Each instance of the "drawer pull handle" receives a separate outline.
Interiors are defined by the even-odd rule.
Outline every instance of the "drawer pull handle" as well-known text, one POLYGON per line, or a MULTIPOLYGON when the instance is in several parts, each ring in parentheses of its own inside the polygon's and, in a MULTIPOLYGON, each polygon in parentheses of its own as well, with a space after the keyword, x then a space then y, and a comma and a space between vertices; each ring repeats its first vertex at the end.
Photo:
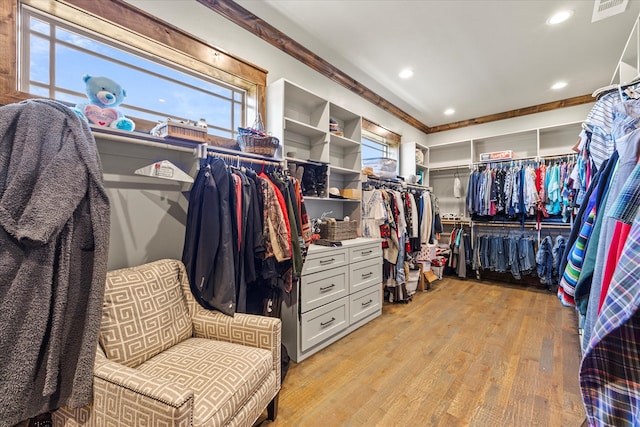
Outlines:
POLYGON ((367 272, 369 273, 364 273, 362 274, 362 278, 366 278, 371 276, 372 274, 373 276, 373 272, 367 272))
POLYGON ((362 307, 364 307, 369 305, 374 301, 370 299, 369 301, 362 303, 361 304, 362 307))
POLYGON ((332 263, 335 261, 335 258, 330 258, 332 259, 325 260, 321 260, 318 262, 322 265, 324 265, 332 263))
POLYGON ((320 291, 322 291, 323 292, 332 288, 335 287, 335 284, 331 284, 331 285, 324 287, 320 287, 320 291))
POLYGON ((374 251, 372 250, 368 250, 366 251, 362 251, 361 254, 362 256, 370 254, 374 251))
POLYGON ((320 325, 322 327, 326 326, 332 323, 336 320, 335 317, 332 317, 331 319, 326 322, 321 322, 320 325))

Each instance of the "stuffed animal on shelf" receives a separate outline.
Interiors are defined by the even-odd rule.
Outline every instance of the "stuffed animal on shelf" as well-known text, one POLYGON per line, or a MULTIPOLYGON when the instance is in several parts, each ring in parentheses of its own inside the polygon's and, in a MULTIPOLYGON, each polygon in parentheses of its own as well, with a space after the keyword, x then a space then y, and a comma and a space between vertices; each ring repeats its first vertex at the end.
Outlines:
POLYGON ((83 77, 86 87, 86 93, 90 102, 86 103, 77 104, 74 110, 80 117, 86 120, 91 124, 100 126, 113 128, 132 132, 135 128, 135 123, 124 115, 117 107, 121 104, 126 96, 126 91, 117 83, 108 77, 91 76, 86 73, 83 77))

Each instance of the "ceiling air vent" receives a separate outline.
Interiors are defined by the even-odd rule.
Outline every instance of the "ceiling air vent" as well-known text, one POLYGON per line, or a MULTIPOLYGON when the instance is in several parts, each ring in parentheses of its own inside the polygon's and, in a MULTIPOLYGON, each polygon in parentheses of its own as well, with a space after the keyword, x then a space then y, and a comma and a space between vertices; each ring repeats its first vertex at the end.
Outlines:
POLYGON ((615 15, 624 12, 627 6, 629 0, 595 0, 593 12, 592 17, 592 23, 615 15))

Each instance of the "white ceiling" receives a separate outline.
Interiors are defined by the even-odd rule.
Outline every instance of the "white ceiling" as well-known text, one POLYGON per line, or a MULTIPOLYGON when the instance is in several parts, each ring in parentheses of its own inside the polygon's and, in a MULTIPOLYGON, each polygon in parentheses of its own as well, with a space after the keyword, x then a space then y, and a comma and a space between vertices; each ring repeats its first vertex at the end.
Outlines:
POLYGON ((243 7, 275 27, 368 88, 427 125, 432 126, 464 120, 592 93, 597 88, 609 84, 640 10, 640 0, 631 0, 624 13, 591 24, 594 2, 590 0, 352 0, 235 0, 243 7), (572 19, 553 27, 545 24, 549 16, 560 9, 572 9, 574 13, 572 19), (399 70, 411 67, 415 73, 408 81, 398 78, 399 70), (550 90, 551 85, 558 80, 565 80, 569 86, 559 91, 550 90), (449 117, 442 114, 446 108, 454 108, 457 112, 449 117))

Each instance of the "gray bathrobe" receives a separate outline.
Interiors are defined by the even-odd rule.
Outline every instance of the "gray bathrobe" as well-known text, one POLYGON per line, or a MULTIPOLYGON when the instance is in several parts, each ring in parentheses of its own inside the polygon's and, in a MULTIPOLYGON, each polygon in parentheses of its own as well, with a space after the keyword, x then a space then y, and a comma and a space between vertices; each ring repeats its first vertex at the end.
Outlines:
POLYGON ((0 107, 0 426, 10 426, 36 415, 64 406, 82 406, 90 402, 92 397, 92 374, 101 316, 109 233, 109 201, 104 189, 101 166, 95 142, 89 127, 64 105, 49 100, 32 100, 0 107))

